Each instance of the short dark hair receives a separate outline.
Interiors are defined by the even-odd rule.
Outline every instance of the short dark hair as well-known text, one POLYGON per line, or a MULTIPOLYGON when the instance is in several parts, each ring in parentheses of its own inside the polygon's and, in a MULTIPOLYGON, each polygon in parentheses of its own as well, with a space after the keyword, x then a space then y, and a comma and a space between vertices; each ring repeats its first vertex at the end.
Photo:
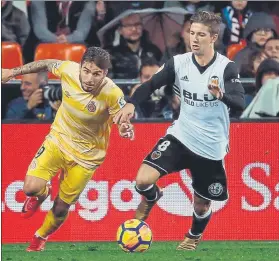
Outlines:
POLYGON ((210 34, 219 34, 220 28, 221 23, 222 21, 220 16, 212 12, 204 11, 198 11, 190 18, 191 24, 196 23, 200 23, 204 25, 209 27, 210 34))
POLYGON ((272 37, 267 40, 264 46, 265 47, 269 41, 275 40, 279 40, 279 37, 275 36, 276 37, 272 37))
POLYGON ((265 50, 255 49, 248 55, 248 64, 242 64, 240 72, 241 77, 245 77, 250 78, 255 77, 255 73, 257 72, 253 72, 253 64, 255 60, 263 55, 268 55, 263 51, 265 50))
POLYGON ((104 70, 104 69, 108 69, 111 68, 111 63, 110 54, 105 50, 99 47, 89 47, 85 52, 81 60, 81 65, 85 62, 93 62, 100 68, 104 70))
POLYGON ((145 58, 142 62, 141 66, 140 67, 140 72, 139 70, 140 77, 142 74, 142 70, 144 67, 151 66, 156 66, 160 67, 160 65, 158 61, 153 57, 148 57, 150 58, 145 58))

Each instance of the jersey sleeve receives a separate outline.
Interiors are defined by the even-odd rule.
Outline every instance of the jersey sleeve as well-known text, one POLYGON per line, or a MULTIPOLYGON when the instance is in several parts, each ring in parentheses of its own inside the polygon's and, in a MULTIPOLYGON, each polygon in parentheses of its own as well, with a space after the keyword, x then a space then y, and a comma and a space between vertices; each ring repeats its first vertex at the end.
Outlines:
POLYGON ((172 58, 162 66, 160 68, 157 73, 154 74, 151 79, 140 85, 130 99, 129 102, 133 103, 134 105, 139 104, 143 101, 148 99, 151 94, 156 90, 162 88, 160 87, 166 86, 166 88, 171 88, 174 83, 175 79, 175 76, 174 59, 172 58))
POLYGON ((123 92, 122 91, 119 87, 115 86, 112 90, 111 93, 108 98, 108 106, 109 114, 112 115, 116 114, 120 109, 124 107, 126 103, 123 92))
POLYGON ((58 61, 52 68, 52 73, 56 76, 60 78, 62 78, 64 74, 68 74, 68 75, 73 71, 73 67, 77 67, 73 65, 77 64, 76 63, 69 61, 58 61))
POLYGON ((224 87, 225 91, 221 100, 223 102, 229 107, 233 109, 242 110, 244 110, 245 106, 245 101, 244 96, 245 92, 243 87, 240 81, 239 76, 237 69, 237 68, 234 62, 230 62, 226 67, 224 73, 224 87))

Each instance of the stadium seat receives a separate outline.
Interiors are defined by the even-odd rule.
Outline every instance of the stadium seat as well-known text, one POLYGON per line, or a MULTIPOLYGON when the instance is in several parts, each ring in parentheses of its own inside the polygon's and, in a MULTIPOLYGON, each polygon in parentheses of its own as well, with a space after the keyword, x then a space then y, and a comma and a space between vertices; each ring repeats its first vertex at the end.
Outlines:
POLYGON ((3 42, 1 43, 2 49, 1 47, 2 55, 2 68, 10 69, 16 67, 23 65, 23 61, 22 54, 21 46, 17 43, 11 42, 3 42))
POLYGON ((39 44, 36 49, 35 54, 35 60, 49 59, 68 60, 74 61, 79 63, 86 49, 87 48, 83 45, 79 44, 66 44, 52 43, 48 43, 46 44, 39 44))
POLYGON ((247 44, 245 40, 241 40, 240 43, 236 44, 232 44, 228 46, 227 51, 227 57, 231 60, 233 60, 236 54, 245 47, 246 47, 247 44))
MULTIPOLYGON (((35 56, 34 60, 36 61, 38 60, 49 59, 68 60, 72 61, 77 62, 79 63, 86 49, 85 45, 79 44, 71 44, 65 43, 67 44, 53 43, 44 43, 38 45, 35 52, 35 56)), ((49 78, 53 79, 57 78, 53 75, 49 74, 49 78)))

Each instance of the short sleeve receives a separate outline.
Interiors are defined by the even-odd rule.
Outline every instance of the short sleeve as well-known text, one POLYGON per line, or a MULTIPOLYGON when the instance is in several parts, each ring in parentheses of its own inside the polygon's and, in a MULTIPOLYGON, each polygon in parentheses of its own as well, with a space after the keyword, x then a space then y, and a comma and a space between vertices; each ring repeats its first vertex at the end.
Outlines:
POLYGON ((116 114, 120 109, 124 107, 126 103, 123 92, 122 91, 119 87, 115 86, 116 87, 113 87, 110 94, 108 98, 109 114, 112 115, 116 114))

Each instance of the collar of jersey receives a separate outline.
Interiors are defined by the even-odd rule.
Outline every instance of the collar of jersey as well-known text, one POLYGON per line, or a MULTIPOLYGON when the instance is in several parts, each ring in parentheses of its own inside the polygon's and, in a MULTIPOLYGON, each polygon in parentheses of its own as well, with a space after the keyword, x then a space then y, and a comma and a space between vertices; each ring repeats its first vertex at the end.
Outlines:
POLYGON ((209 67, 214 63, 217 57, 217 53, 215 50, 214 57, 212 59, 207 65, 203 66, 199 65, 195 58, 194 54, 192 54, 192 60, 195 65, 201 74, 203 74, 206 70, 209 67))

